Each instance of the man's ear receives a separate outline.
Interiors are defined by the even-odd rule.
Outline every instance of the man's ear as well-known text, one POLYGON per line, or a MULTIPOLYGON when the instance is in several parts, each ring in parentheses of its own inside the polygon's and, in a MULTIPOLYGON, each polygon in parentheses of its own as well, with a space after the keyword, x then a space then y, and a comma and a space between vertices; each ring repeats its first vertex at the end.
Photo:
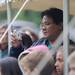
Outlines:
POLYGON ((63 30, 63 23, 60 23, 59 25, 59 29, 62 30, 63 30))

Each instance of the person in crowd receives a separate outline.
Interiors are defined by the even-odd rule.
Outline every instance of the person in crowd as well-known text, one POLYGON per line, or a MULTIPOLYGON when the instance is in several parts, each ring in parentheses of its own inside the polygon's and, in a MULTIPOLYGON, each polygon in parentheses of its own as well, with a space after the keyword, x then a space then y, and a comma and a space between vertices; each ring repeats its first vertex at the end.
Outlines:
POLYGON ((41 23, 40 27, 43 33, 43 38, 42 38, 39 40, 38 40, 32 44, 32 46, 41 45, 42 44, 47 45, 47 46, 50 50, 52 47, 52 46, 61 33, 63 29, 63 11, 61 9, 55 8, 52 8, 48 9, 42 12, 41 15, 42 20, 41 23))
MULTIPOLYGON (((0 58, 4 58, 4 57, 8 56, 8 35, 7 33, 0 43, 0 58)), ((0 39, 6 30, 7 28, 7 25, 1 25, 0 28, 0 39)))
POLYGON ((10 56, 13 57, 18 58, 19 54, 23 51, 24 51, 24 49, 22 45, 22 39, 20 35, 16 34, 16 32, 14 33, 13 31, 11 38, 12 47, 10 49, 10 56), (17 35, 18 35, 18 36, 17 37, 17 35))
POLYGON ((46 46, 45 45, 43 46, 42 44, 41 46, 37 46, 37 48, 35 47, 31 49, 35 49, 31 51, 31 53, 30 52, 27 55, 24 53, 20 55, 19 59, 18 58, 19 65, 23 73, 27 75, 51 75, 54 69, 54 61, 49 52, 48 47, 46 46), (41 62, 42 59, 45 57, 45 60, 43 61, 43 63, 40 64, 39 62, 41 62), (48 62, 45 64, 45 66, 43 66, 44 61, 47 61, 48 58, 48 62), (44 67, 42 69, 39 68, 44 67), (39 64, 41 65, 39 66, 39 64), (44 47, 44 48, 43 48, 44 47), (24 54, 25 54, 25 55, 24 54), (46 55, 47 54, 47 55, 46 55), (39 66, 39 67, 38 66, 39 66))
POLYGON ((63 75, 64 65, 64 59, 63 50, 63 46, 61 46, 58 50, 56 54, 56 58, 55 67, 57 74, 58 75, 63 75))
POLYGON ((69 67, 69 75, 75 75, 75 51, 73 51, 70 55, 68 59, 69 67))
POLYGON ((0 60, 0 75, 22 75, 22 73, 19 67, 17 59, 12 57, 6 57, 0 60))
MULTIPOLYGON (((63 52, 64 54, 63 46, 62 46, 60 47, 59 47, 56 53, 55 62, 56 60, 55 65, 56 72, 59 74, 57 75, 65 75, 63 74, 64 68, 64 56, 63 52)), ((68 52, 68 56, 73 52, 75 51, 75 43, 74 42, 70 40, 69 48, 68 52)))
POLYGON ((27 34, 26 33, 22 33, 22 42, 24 49, 26 49, 30 47, 32 45, 32 41, 31 37, 27 34))
POLYGON ((20 38, 15 35, 12 35, 12 46, 10 50, 10 56, 12 56, 18 58, 19 54, 23 51, 28 48, 32 45, 32 41, 29 35, 28 35, 24 33, 22 33, 21 35, 20 33, 20 38))
POLYGON ((26 29, 22 31, 31 37, 30 38, 32 39, 32 42, 36 42, 34 41, 38 40, 38 35, 36 34, 32 31, 28 29, 26 29))

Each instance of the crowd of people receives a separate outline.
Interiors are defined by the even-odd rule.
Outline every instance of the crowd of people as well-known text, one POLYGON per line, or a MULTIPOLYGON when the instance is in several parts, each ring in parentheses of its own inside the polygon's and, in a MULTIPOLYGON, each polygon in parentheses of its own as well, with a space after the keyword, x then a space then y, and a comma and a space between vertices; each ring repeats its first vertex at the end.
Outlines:
MULTIPOLYGON (((55 42, 62 40, 62 38, 59 39, 59 36, 62 34, 63 30, 63 10, 56 8, 51 8, 46 10, 41 13, 41 22, 40 27, 42 31, 42 35, 43 34, 39 40, 38 34, 37 36, 34 32, 33 32, 29 30, 26 30, 20 33, 20 35, 16 35, 16 31, 15 33, 12 29, 11 40, 11 47, 9 51, 8 49, 8 32, 0 43, 0 75, 64 75, 64 57, 63 40, 58 46, 57 44, 59 44, 55 42), (55 46, 56 45, 56 48, 55 46)), ((71 75, 75 75, 75 48, 75 44, 74 42, 70 40, 70 44, 68 52, 69 52, 68 59, 65 61, 68 61, 69 69, 69 70, 68 74, 71 75)), ((3 25, 5 26, 0 26, 0 38, 1 38, 7 28, 7 26, 3 25)))

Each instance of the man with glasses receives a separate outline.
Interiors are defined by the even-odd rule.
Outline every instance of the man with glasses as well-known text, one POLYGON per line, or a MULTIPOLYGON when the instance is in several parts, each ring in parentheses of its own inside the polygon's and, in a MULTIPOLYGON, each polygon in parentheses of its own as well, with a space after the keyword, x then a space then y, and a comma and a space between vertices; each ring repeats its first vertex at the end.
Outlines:
POLYGON ((41 45, 42 44, 47 45, 47 46, 50 50, 52 47, 52 45, 58 37, 62 31, 63 29, 63 11, 61 9, 55 8, 52 8, 48 9, 41 13, 41 19, 42 17, 41 25, 40 26, 44 36, 43 37, 43 38, 35 42, 34 42, 32 46, 41 45))

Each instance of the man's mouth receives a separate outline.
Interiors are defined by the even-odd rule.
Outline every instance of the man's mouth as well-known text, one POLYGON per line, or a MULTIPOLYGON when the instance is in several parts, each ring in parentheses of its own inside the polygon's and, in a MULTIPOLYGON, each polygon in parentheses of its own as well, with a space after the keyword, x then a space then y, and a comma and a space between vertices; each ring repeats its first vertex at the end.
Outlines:
POLYGON ((45 34, 47 34, 47 32, 45 31, 42 32, 45 34))
POLYGON ((57 72, 60 73, 60 69, 56 69, 57 72))

